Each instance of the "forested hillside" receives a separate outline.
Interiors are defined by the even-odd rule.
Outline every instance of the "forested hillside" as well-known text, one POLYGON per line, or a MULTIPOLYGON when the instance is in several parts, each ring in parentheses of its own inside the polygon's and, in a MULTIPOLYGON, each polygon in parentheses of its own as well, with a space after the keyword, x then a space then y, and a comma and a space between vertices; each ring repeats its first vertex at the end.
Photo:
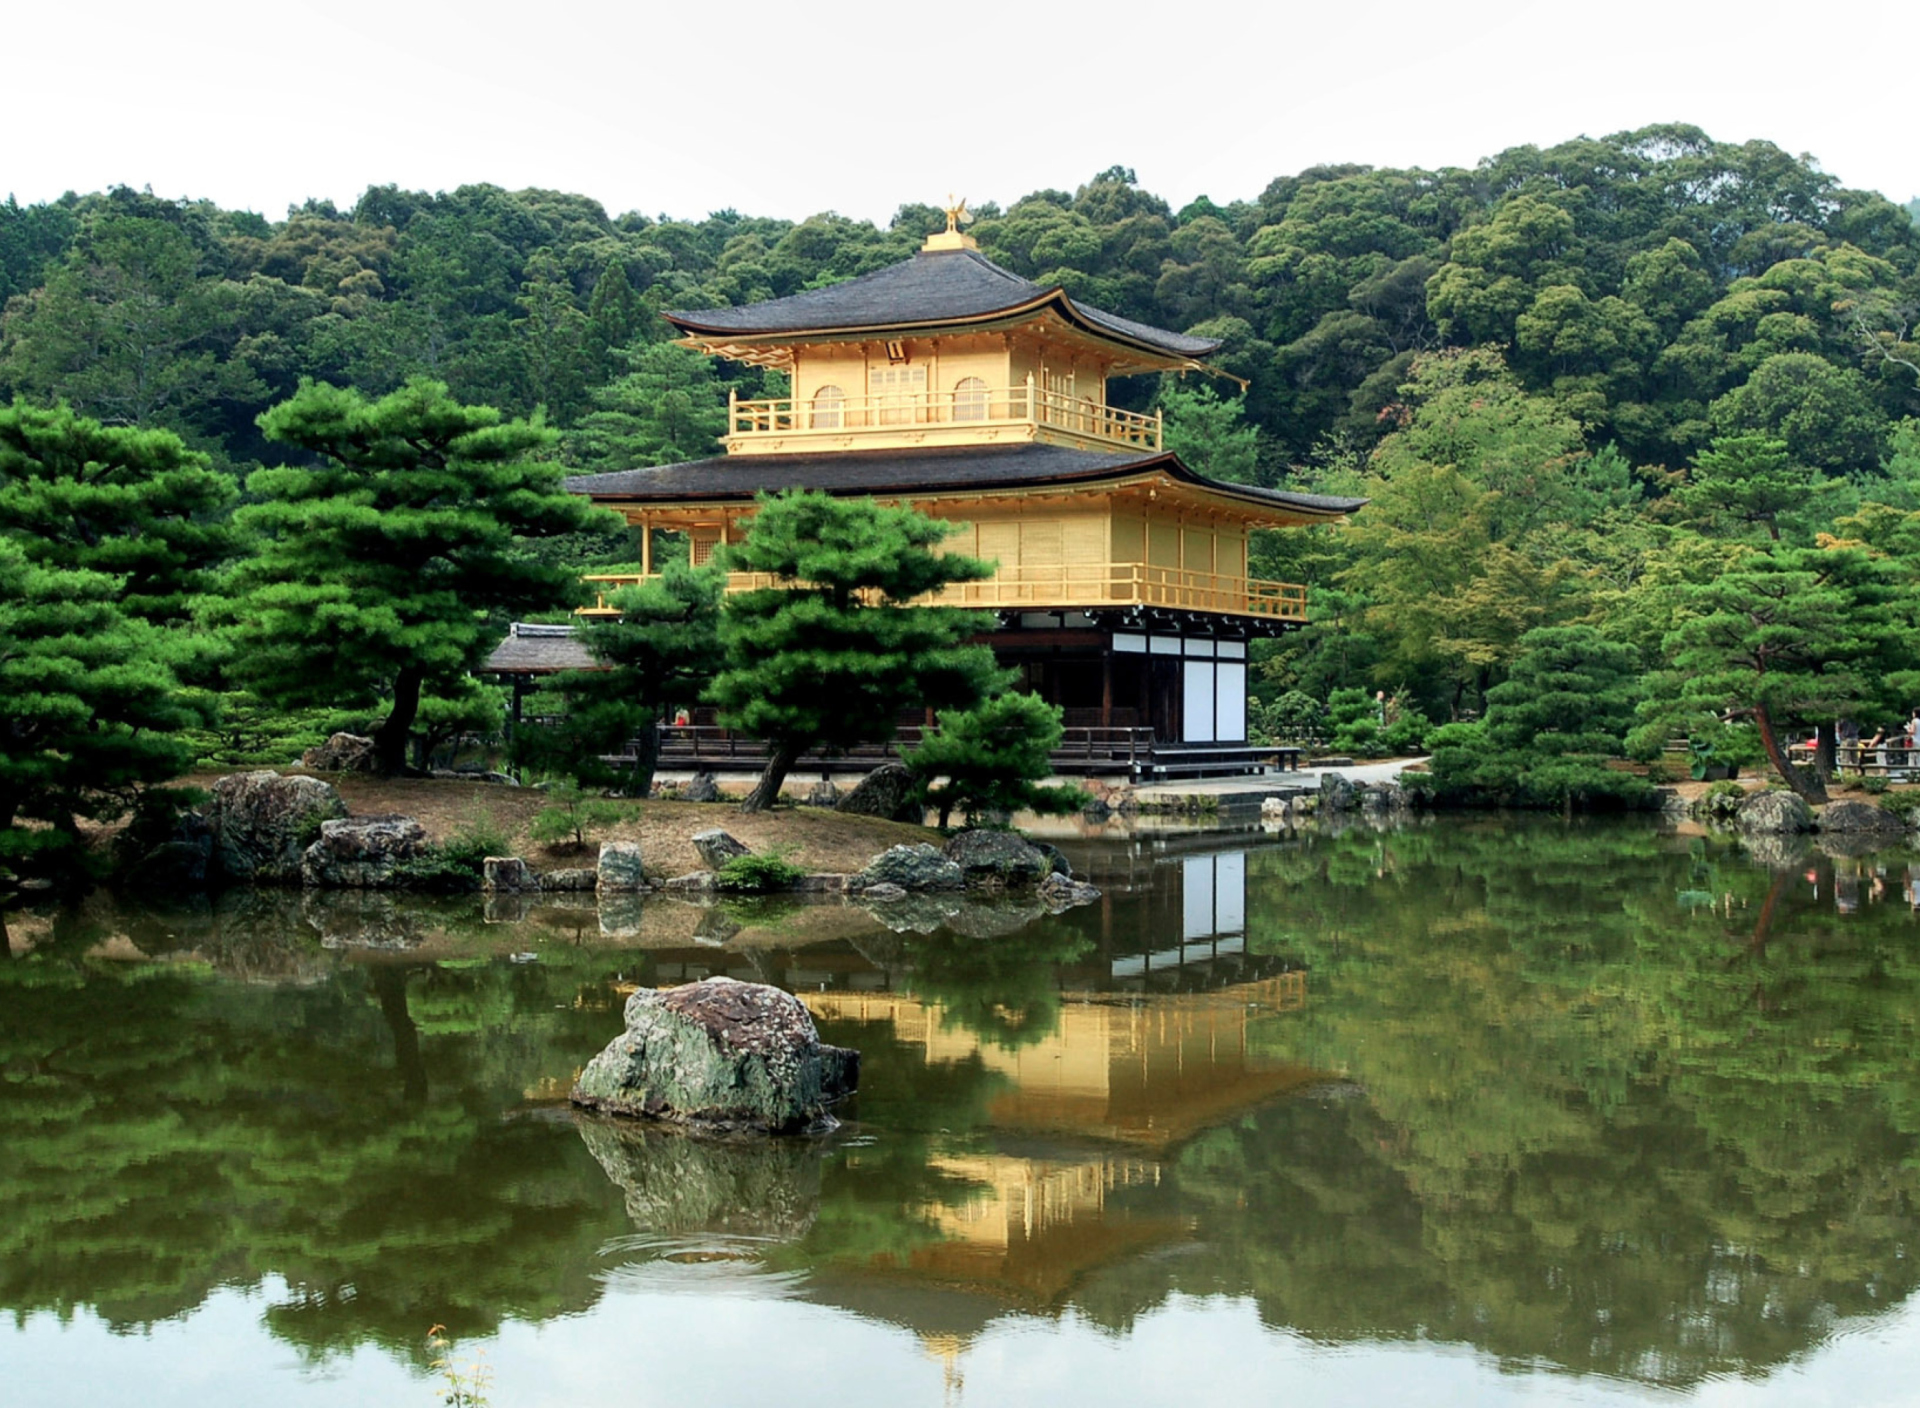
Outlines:
MULTIPOLYGON (((1584 624, 1633 649, 1644 671, 1671 662, 1677 588, 1702 584, 1755 545, 1847 541, 1911 564, 1920 499, 1920 234, 1913 209, 1838 182, 1767 143, 1719 144, 1691 126, 1662 126, 1434 171, 1323 167, 1273 179, 1256 200, 1172 208, 1115 166, 1077 188, 975 204, 981 247, 1006 267, 1124 316, 1224 339, 1216 363, 1242 381, 1121 384, 1116 397, 1166 406, 1174 445, 1199 468, 1223 477, 1360 491, 1376 500, 1346 531, 1273 538, 1262 570, 1315 585, 1317 625, 1270 656, 1263 693, 1384 687, 1435 719, 1479 708, 1531 628, 1584 624)), ((255 421, 308 377, 382 395, 421 375, 511 415, 545 414, 569 463, 596 470, 694 457, 713 447, 729 378, 747 395, 772 389, 767 373, 706 362, 670 344, 659 310, 744 303, 850 277, 909 256, 943 217, 930 205, 903 205, 886 229, 824 213, 797 223, 721 210, 699 221, 608 212, 581 195, 475 186, 437 195, 375 186, 349 212, 315 201, 279 220, 124 190, 0 208, 0 397, 64 402, 103 422, 173 430, 235 478, 274 456, 255 421)), ((1820 707, 1905 708, 1855 691, 1820 707)))

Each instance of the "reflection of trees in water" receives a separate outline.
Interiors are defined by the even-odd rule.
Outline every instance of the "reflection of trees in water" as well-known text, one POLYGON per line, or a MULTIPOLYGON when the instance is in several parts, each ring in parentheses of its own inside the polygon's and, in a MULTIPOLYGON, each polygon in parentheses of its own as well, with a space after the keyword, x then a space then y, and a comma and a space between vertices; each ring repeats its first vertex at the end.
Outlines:
MULTIPOLYGON (((1920 1017, 1915 920, 1891 903, 1834 909, 1836 870, 1874 863, 1811 854, 1797 870, 1766 872, 1721 841, 1678 842, 1643 827, 1464 825, 1303 837, 1249 854, 1248 961, 1305 968, 1310 997, 1301 1011, 1249 1013, 1246 1042, 1273 1061, 1341 1073, 1342 1083, 1241 1113, 1160 1156, 1160 1175, 1110 1192, 1107 1215, 1193 1227, 1190 1245, 1106 1262, 1052 1301, 1122 1328, 1170 1294, 1246 1293, 1271 1321, 1329 1341, 1426 1335, 1508 1356, 1669 1383, 1776 1364, 1818 1342, 1837 1317, 1886 1308, 1910 1293, 1920 1081, 1910 1057, 1920 1017)), ((618 1187, 568 1121, 499 1117, 535 1089, 554 1090, 619 1027, 613 977, 653 979, 656 959, 628 950, 547 946, 540 964, 329 955, 314 923, 266 902, 143 920, 142 951, 210 955, 251 980, 223 983, 195 966, 90 961, 89 947, 126 930, 87 908, 58 915, 30 955, 0 966, 1 1309, 95 1307, 114 1325, 138 1325, 196 1306, 214 1284, 283 1275, 294 1290, 268 1317, 274 1332, 314 1354, 372 1339, 411 1354, 425 1325, 444 1320, 463 1335, 587 1307, 598 1297, 603 1245, 637 1230, 622 1204, 681 1187, 672 1157, 620 1150, 618 1187)), ((885 1021, 823 1021, 822 1036, 866 1053, 844 1136, 798 1159, 709 1176, 725 1218, 775 1218, 769 1266, 847 1277, 908 1275, 949 1234, 941 1217, 987 1196, 962 1170, 1029 1155, 1057 1164, 1098 1151, 1029 1150, 992 1122, 1009 1080, 978 1058, 933 1062, 885 1021)), ((1088 984, 1141 918, 1125 898, 985 941, 953 933, 868 933, 843 961, 954 1012, 984 1042, 1010 1048, 1055 1024, 1060 987, 1088 984)), ((765 953, 777 973, 819 950, 765 953)))
POLYGON ((1257 940, 1295 952, 1310 971, 1313 996, 1300 1017, 1268 1024, 1271 1049, 1352 1075, 1366 1099, 1287 1104, 1193 1142, 1176 1164, 1177 1195, 1200 1203, 1206 1257, 1174 1263, 1161 1291, 1213 1285, 1255 1293, 1276 1321, 1328 1336, 1436 1334, 1579 1368, 1680 1383, 1718 1370, 1774 1363, 1818 1339, 1835 1316, 1880 1310, 1914 1288, 1904 1255, 1916 1196, 1914 1026, 1920 1015, 1920 969, 1908 918, 1890 907, 1845 916, 1812 897, 1832 889, 1752 867, 1725 845, 1678 846, 1643 828, 1468 828, 1325 840, 1255 856, 1249 923, 1257 940))

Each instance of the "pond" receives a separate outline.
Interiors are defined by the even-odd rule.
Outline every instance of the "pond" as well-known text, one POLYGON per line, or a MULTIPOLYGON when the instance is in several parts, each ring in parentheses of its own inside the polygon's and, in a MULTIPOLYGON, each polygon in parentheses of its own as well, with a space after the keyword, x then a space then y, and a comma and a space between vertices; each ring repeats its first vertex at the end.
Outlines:
POLYGON ((1002 906, 691 905, 655 897, 617 909, 240 894, 171 912, 100 894, 71 910, 12 911, 0 988, 0 1355, 11 1405, 435 1404, 448 1390, 425 1333, 446 1325, 455 1373, 480 1364, 495 1408, 648 1404, 1148 1404, 1273 1399, 1301 1403, 1914 1403, 1920 1371, 1916 1197, 1920 1195, 1920 855, 1763 847, 1641 823, 1448 820, 1395 830, 1218 832, 1065 842, 1106 898, 1058 917, 1002 906), (732 1145, 577 1117, 563 1099, 575 1071, 616 1032, 631 987, 725 973, 802 993, 827 1040, 863 1050, 863 1086, 827 1138, 732 1145))

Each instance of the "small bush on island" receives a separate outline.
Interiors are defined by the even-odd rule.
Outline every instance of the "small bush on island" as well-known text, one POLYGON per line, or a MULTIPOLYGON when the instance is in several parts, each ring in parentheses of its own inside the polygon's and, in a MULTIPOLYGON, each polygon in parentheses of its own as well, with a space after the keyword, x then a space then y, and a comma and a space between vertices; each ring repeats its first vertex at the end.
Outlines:
POLYGON ((1624 735, 1633 718, 1637 685, 1632 651, 1601 637, 1591 626, 1539 628, 1524 636, 1509 680, 1488 692, 1488 715, 1483 721, 1442 726, 1432 736, 1432 760, 1426 775, 1407 774, 1406 782, 1434 804, 1466 807, 1507 805, 1526 808, 1633 807, 1651 805, 1654 789, 1646 779, 1608 765, 1621 754, 1624 735))
POLYGON ((536 814, 529 827, 529 834, 534 841, 551 849, 585 850, 592 834, 618 822, 627 812, 616 802, 592 796, 579 787, 562 786, 553 788, 549 795, 555 803, 536 814))
POLYGON ((764 893, 792 888, 807 872, 786 860, 787 850, 778 849, 768 854, 744 854, 735 856, 725 862, 715 874, 715 888, 732 893, 764 893))

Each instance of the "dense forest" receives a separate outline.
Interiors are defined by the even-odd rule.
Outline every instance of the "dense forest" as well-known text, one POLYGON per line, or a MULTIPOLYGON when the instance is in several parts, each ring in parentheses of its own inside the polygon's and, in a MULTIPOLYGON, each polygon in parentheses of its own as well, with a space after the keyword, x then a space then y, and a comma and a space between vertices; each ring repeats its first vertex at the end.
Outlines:
MULTIPOLYGON (((1707 700, 1698 682, 1733 667, 1683 630, 1732 569, 1830 577, 1844 559, 1842 618, 1871 621, 1870 640, 1814 622, 1788 669, 1822 682, 1772 701, 1781 729, 1823 716, 1904 717, 1919 677, 1909 650, 1920 526, 1920 236, 1914 209, 1853 189, 1767 143, 1719 144, 1694 127, 1665 125, 1432 171, 1328 165, 1272 180, 1256 200, 1171 207, 1114 166, 1080 186, 980 204, 971 231, 999 264, 1126 317, 1223 339, 1215 363, 1234 378, 1121 384, 1115 398, 1167 409, 1172 444, 1198 468, 1223 478, 1364 493, 1375 502, 1342 531, 1271 537, 1257 571, 1315 586, 1315 626, 1269 650, 1258 692, 1267 709, 1322 702, 1339 686, 1388 690, 1406 717, 1437 722, 1480 714, 1537 628, 1592 630, 1626 652, 1629 675, 1692 681, 1687 708, 1748 709, 1735 685, 1707 700)), ((279 220, 125 189, 0 210, 0 401, 61 402, 104 423, 172 431, 233 482, 288 453, 264 439, 259 418, 309 379, 380 396, 417 377, 561 432, 549 453, 586 470, 668 462, 711 451, 730 381, 747 395, 776 389, 772 373, 709 362, 672 344, 660 310, 745 303, 847 278, 908 257, 944 217, 930 205, 903 205, 886 229, 827 213, 796 222, 718 211, 699 221, 608 212, 585 196, 472 186, 437 195, 375 186, 349 211, 315 200, 279 220)), ((580 544, 580 561, 616 561, 627 544, 580 544)), ((1678 705, 1642 723, 1670 732, 1678 705)))

